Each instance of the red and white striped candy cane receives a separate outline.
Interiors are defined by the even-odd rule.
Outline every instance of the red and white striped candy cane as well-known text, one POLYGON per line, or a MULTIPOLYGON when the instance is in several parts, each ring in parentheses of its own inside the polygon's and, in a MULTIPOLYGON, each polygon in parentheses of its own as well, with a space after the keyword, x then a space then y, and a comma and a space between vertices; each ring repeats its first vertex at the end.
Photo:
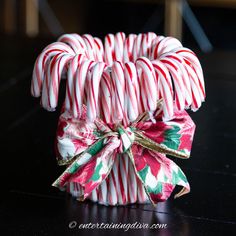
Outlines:
POLYGON ((144 34, 138 34, 138 36, 136 37, 134 42, 132 56, 133 54, 133 61, 135 62, 141 55, 141 49, 140 51, 143 35, 144 34))
POLYGON ((65 102, 65 106, 66 110, 70 111, 72 114, 72 105, 74 98, 74 82, 76 75, 77 70, 81 63, 85 60, 85 56, 82 54, 77 54, 71 61, 68 68, 67 81, 66 89, 65 102))
POLYGON ((62 42, 69 45, 73 50, 75 54, 79 54, 83 53, 84 50, 82 46, 81 47, 81 43, 78 40, 75 35, 71 34, 65 34, 60 37, 59 37, 57 41, 60 42, 62 42))
POLYGON ((125 96, 125 84, 123 68, 121 62, 116 61, 116 62, 113 63, 111 75, 112 75, 112 94, 113 92, 112 101, 112 122, 115 123, 120 122, 123 120, 124 116, 124 108, 125 100, 124 102, 125 96))
POLYGON ((161 87, 161 96, 163 99, 163 111, 164 115, 163 118, 164 120, 168 120, 172 118, 174 113, 173 102, 173 89, 171 79, 169 72, 162 62, 158 60, 154 60, 156 61, 152 61, 153 66, 156 72, 156 76, 159 80, 160 82, 159 86, 161 87))
POLYGON ((109 175, 107 179, 109 184, 109 186, 108 191, 109 189, 108 196, 109 204, 112 205, 116 205, 118 201, 118 191, 119 191, 116 180, 115 175, 116 177, 117 171, 116 172, 117 168, 117 162, 114 162, 113 168, 111 170, 109 175))
POLYGON ((124 50, 125 34, 122 32, 118 32, 115 36, 115 43, 114 48, 115 56, 114 60, 116 61, 120 61, 123 62, 123 54, 124 50))
POLYGON ((142 77, 141 88, 140 86, 141 92, 141 99, 143 102, 145 111, 151 111, 151 112, 155 111, 157 103, 158 96, 157 95, 157 88, 155 74, 154 69, 152 63, 148 59, 144 57, 141 57, 136 60, 136 66, 137 70, 140 70, 142 77))
POLYGON ((141 45, 141 49, 140 49, 142 54, 141 55, 145 57, 150 58, 151 54, 151 48, 153 40, 158 36, 156 34, 152 32, 149 32, 145 34, 144 33, 141 45))
POLYGON ((192 63, 195 68, 196 65, 201 72, 202 72, 201 64, 200 63, 195 53, 191 50, 187 48, 181 47, 183 48, 178 48, 174 50, 174 52, 180 55, 185 59, 187 59, 192 63))
POLYGON ((137 180, 137 187, 138 185, 137 192, 137 199, 138 203, 144 203, 148 201, 148 198, 143 185, 141 181, 138 179, 137 180))
POLYGON ((150 57, 149 55, 150 60, 155 60, 153 59, 158 58, 158 49, 159 43, 166 37, 162 36, 156 36, 152 41, 150 48, 151 47, 150 57))
POLYGON ((117 196, 118 204, 125 205, 123 204, 127 204, 127 180, 128 176, 127 169, 127 165, 126 167, 124 156, 117 154, 114 165, 114 174, 117 191, 117 196))
POLYGON ((140 96, 139 93, 138 81, 136 68, 134 64, 135 63, 129 62, 125 64, 124 69, 125 80, 126 84, 127 100, 127 111, 128 117, 131 122, 135 120, 138 117, 139 113, 138 109, 139 97, 140 96))
POLYGON ((98 200, 100 204, 108 205, 109 202, 107 197, 108 189, 107 182, 105 179, 98 188, 99 194, 99 198, 98 200))
POLYGON ((191 72, 192 70, 194 74, 195 74, 198 79, 199 88, 199 92, 201 99, 201 101, 204 101, 205 99, 205 85, 203 80, 203 82, 201 81, 202 73, 196 69, 195 68, 189 61, 185 59, 186 65, 192 69, 191 72))
POLYGON ((87 58, 91 59, 92 60, 96 60, 96 52, 95 43, 93 37, 89 34, 85 34, 82 36, 84 41, 86 45, 87 51, 86 49, 86 54, 87 58))
POLYGON ((132 164, 130 160, 128 163, 129 163, 128 176, 128 203, 133 203, 137 202, 137 183, 139 180, 137 178, 136 174, 134 170, 133 164, 132 164))
POLYGON ((57 60, 60 56, 65 54, 66 53, 60 54, 62 53, 55 55, 49 63, 49 64, 46 68, 45 75, 45 79, 43 81, 42 90, 41 103, 42 107, 49 111, 53 111, 50 107, 49 94, 49 90, 51 77, 51 73, 52 69, 55 64, 57 60))
POLYGON ((74 55, 74 53, 72 49, 67 45, 63 43, 57 42, 56 42, 47 46, 41 53, 36 60, 34 67, 32 80, 31 85, 31 94, 35 97, 39 97, 41 93, 43 81, 47 70, 47 66, 48 66, 51 59, 52 58, 57 55, 61 53, 66 52, 72 55, 74 55))
POLYGON ((185 106, 185 90, 184 85, 182 80, 181 75, 179 71, 178 66, 175 61, 174 61, 169 58, 164 57, 162 58, 161 56, 160 60, 167 68, 169 71, 172 77, 174 85, 175 97, 176 106, 178 110, 184 110, 185 106))
POLYGON ((73 56, 69 54, 63 53, 65 54, 61 54, 57 59, 55 63, 51 68, 50 75, 51 80, 49 82, 49 93, 48 91, 49 99, 49 110, 55 110, 56 106, 57 106, 58 100, 59 87, 63 70, 66 70, 68 62, 71 60, 72 60, 73 56))
POLYGON ((158 50, 157 54, 160 55, 165 54, 163 53, 169 52, 177 48, 183 47, 182 46, 181 42, 177 39, 172 37, 165 37, 165 38, 161 40, 158 46, 158 50))
POLYGON ((103 73, 102 78, 100 84, 100 95, 101 109, 102 117, 105 122, 109 124, 112 122, 111 116, 112 114, 111 101, 112 93, 111 77, 109 72, 109 68, 106 68, 103 73))
POLYGON ((95 37, 94 40, 95 49, 96 61, 103 62, 104 60, 104 48, 102 42, 99 38, 95 37))
POLYGON ((79 35, 75 33, 71 34, 74 36, 80 45, 79 52, 76 54, 82 54, 86 55, 86 49, 87 51, 86 45, 82 37, 82 36, 79 35))
POLYGON ((88 71, 95 63, 93 60, 84 60, 81 64, 76 73, 76 75, 73 86, 74 86, 74 97, 72 105, 73 116, 76 118, 80 118, 82 113, 82 107, 85 94, 85 84, 88 71))
POLYGON ((120 190, 122 193, 122 197, 124 204, 127 204, 128 202, 129 197, 128 195, 128 191, 129 185, 128 187, 129 172, 128 174, 130 160, 127 154, 124 154, 120 156, 119 161, 119 168, 118 166, 119 172, 119 176, 120 176, 119 180, 122 184, 122 188, 120 190))
POLYGON ((152 55, 151 59, 155 60, 156 59, 157 59, 163 54, 177 48, 182 47, 182 45, 179 40, 176 39, 172 37, 167 37, 159 36, 156 41, 155 39, 152 48, 152 55))
POLYGON ((127 62, 133 62, 133 56, 132 54, 133 50, 134 42, 137 36, 138 35, 133 34, 129 34, 125 41, 124 48, 124 60, 125 64, 127 62))
POLYGON ((117 202, 119 204, 125 204, 126 199, 125 199, 123 182, 122 182, 120 170, 121 170, 120 159, 121 158, 119 154, 118 153, 115 159, 113 167, 114 175, 114 179, 113 179, 115 183, 116 188, 117 202))
POLYGON ((105 63, 109 66, 111 66, 113 64, 115 52, 114 53, 115 43, 115 39, 113 34, 109 34, 105 36, 105 48, 104 57, 105 63))
POLYGON ((181 48, 183 49, 176 50, 176 53, 184 58, 185 63, 192 67, 194 70, 198 78, 201 91, 200 90, 200 94, 202 95, 202 101, 204 101, 205 97, 205 85, 203 75, 203 73, 200 62, 199 61, 195 54, 191 50, 186 48, 181 48))
POLYGON ((179 55, 175 53, 169 52, 170 53, 166 53, 162 56, 164 56, 167 58, 169 58, 176 62, 179 69, 180 74, 181 72, 181 76, 185 89, 184 88, 185 97, 185 108, 188 109, 192 103, 192 97, 191 86, 189 76, 186 68, 184 59, 179 55))
POLYGON ((198 78, 195 72, 191 66, 187 64, 186 63, 186 67, 190 80, 191 87, 192 93, 192 98, 193 102, 191 108, 194 112, 195 111, 201 106, 202 100, 203 98, 204 100, 202 93, 201 95, 201 90, 198 78))
POLYGON ((98 98, 100 81, 102 76, 103 71, 105 67, 105 63, 103 62, 99 62, 95 64, 96 65, 92 68, 91 75, 91 80, 89 76, 88 78, 88 82, 86 86, 87 92, 87 116, 90 121, 95 121, 93 120, 97 117, 98 103, 98 98))

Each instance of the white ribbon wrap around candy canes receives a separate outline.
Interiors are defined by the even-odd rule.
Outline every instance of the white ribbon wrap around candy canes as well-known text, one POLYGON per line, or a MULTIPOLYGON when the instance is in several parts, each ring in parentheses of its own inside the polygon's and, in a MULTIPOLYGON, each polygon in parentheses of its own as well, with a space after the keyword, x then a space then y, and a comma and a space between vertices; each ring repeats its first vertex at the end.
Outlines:
MULTIPOLYGON (((183 47, 177 39, 170 37, 159 36, 152 32, 140 34, 131 34, 127 36, 122 32, 105 35, 104 45, 102 40, 89 34, 80 35, 76 34, 66 34, 61 36, 58 41, 47 46, 41 53, 36 60, 34 67, 31 86, 31 94, 36 97, 41 96, 41 105, 49 111, 54 111, 58 103, 58 94, 62 78, 67 78, 66 85, 65 109, 74 117, 80 120, 83 104, 87 106, 87 119, 92 122, 98 117, 110 124, 121 124, 125 127, 137 119, 139 115, 146 111, 150 114, 150 118, 154 123, 153 113, 156 109, 158 100, 162 99, 162 116, 164 121, 170 120, 173 116, 175 110, 182 110, 190 108, 195 111, 200 107, 205 98, 205 88, 202 70, 199 60, 191 50, 183 47)), ((147 197, 140 181, 136 178, 132 165, 125 154, 117 158, 109 176, 97 189, 92 192, 90 199, 105 204, 113 205, 147 201, 147 197)), ((78 196, 81 190, 79 185, 71 182, 68 186, 68 190, 73 196, 78 196)))

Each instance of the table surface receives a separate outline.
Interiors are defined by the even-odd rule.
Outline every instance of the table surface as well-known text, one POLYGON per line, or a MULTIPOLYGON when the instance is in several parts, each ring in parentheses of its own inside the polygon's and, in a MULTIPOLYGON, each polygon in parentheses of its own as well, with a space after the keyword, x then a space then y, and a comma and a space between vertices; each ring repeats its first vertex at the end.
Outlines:
POLYGON ((48 40, 24 40, 18 41, 13 38, 6 38, 2 40, 3 55, 1 59, 0 82, 1 120, 1 172, 2 186, 0 206, 0 229, 1 235, 130 235, 175 235, 236 235, 236 157, 236 128, 234 124, 236 116, 236 105, 235 101, 236 89, 236 51, 214 51, 209 54, 197 53, 202 63, 205 76, 207 96, 206 101, 197 113, 189 112, 197 127, 190 160, 180 160, 174 159, 186 174, 191 185, 191 193, 178 199, 174 200, 172 196, 167 202, 158 204, 155 209, 150 205, 134 205, 115 207, 100 206, 87 201, 80 203, 63 192, 53 188, 51 184, 64 169, 56 165, 53 148, 59 110, 53 113, 46 112, 39 106, 39 100, 31 97, 29 92, 32 69, 35 58, 42 48, 47 45, 48 40), (167 224, 166 229, 131 229, 126 232, 122 229, 116 230, 107 230, 95 229, 91 230, 79 229, 79 223, 128 223, 167 224), (70 221, 78 224, 73 228, 69 227, 70 221))

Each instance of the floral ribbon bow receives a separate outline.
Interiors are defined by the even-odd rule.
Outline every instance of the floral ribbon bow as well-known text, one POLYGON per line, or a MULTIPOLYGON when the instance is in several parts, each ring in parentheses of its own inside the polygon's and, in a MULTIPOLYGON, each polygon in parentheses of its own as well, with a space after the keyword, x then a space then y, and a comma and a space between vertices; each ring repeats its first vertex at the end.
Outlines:
POLYGON ((176 185, 183 186, 182 190, 174 196, 175 198, 187 193, 191 190, 186 177, 183 172, 173 161, 166 157, 166 154, 184 159, 189 158, 194 133, 195 129, 195 125, 186 111, 176 111, 172 120, 165 122, 161 120, 161 115, 154 116, 155 122, 147 119, 147 113, 145 113, 128 127, 109 125, 97 118, 92 124, 86 120, 86 107, 84 107, 81 119, 75 119, 66 111, 62 113, 59 120, 56 146, 58 161, 58 165, 69 165, 63 173, 52 185, 64 190, 68 182, 76 182, 80 184, 83 190, 80 199, 84 201, 91 193, 95 189, 107 178, 113 166, 115 159, 124 154, 132 162, 136 175, 141 181, 150 200, 153 204, 168 199, 176 185))

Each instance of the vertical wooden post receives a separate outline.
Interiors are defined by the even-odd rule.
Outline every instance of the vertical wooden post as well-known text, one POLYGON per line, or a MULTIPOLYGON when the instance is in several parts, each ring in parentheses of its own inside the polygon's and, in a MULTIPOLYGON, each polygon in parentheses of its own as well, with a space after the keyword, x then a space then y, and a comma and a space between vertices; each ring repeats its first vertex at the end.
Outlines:
POLYGON ((36 36, 38 34, 39 30, 39 16, 38 9, 37 4, 38 6, 38 0, 26 0, 26 34, 31 37, 36 36))
POLYGON ((4 17, 4 25, 3 23, 4 31, 7 33, 15 33, 16 31, 16 9, 15 0, 5 0, 4 3, 4 13, 3 11, 4 17))
POLYGON ((172 36, 178 38, 181 42, 182 38, 182 0, 165 0, 165 32, 166 36, 172 36))

